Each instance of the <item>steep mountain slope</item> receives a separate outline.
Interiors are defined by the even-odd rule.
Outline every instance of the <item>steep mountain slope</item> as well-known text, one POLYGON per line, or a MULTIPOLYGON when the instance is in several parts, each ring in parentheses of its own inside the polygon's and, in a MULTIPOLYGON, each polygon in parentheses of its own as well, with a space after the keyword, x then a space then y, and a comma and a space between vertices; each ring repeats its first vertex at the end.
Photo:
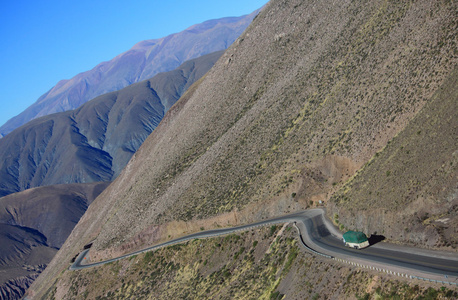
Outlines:
POLYGON ((194 25, 183 31, 160 39, 141 41, 128 51, 119 55, 111 60, 100 64, 91 70, 77 75, 69 80, 63 80, 58 83, 23 112, 10 120, 0 127, 0 137, 4 136, 15 129, 33 119, 54 113, 75 109, 84 103, 100 95, 121 89, 131 84, 151 78, 159 73, 173 70, 186 61, 217 51, 224 50, 244 31, 258 11, 249 15, 238 17, 233 17, 207 21, 201 24, 194 25))
POLYGON ((458 69, 455 69, 438 91, 410 123, 378 153, 348 182, 331 199, 333 211, 339 216, 339 221, 347 227, 370 233, 382 231, 388 239, 401 239, 414 244, 449 248, 456 251, 458 246, 458 156, 458 122, 457 118, 458 106, 458 69))
POLYGON ((0 198, 0 295, 6 299, 20 298, 33 280, 46 266, 71 232, 92 201, 107 187, 109 183, 93 183, 89 184, 72 184, 41 187, 32 189, 0 198))
MULTIPOLYGON (((91 260, 110 257, 188 232, 246 222, 305 208, 320 201, 327 202, 340 189, 367 163, 398 136, 411 132, 417 115, 427 114, 431 104, 445 106, 437 111, 456 105, 456 85, 449 84, 455 80, 458 57, 456 50, 458 20, 456 3, 432 1, 322 1, 272 0, 201 81, 190 88, 170 110, 160 124, 139 149, 119 176, 91 205, 47 270, 38 279, 29 292, 30 296, 54 295, 58 298, 72 296, 68 282, 73 273, 61 271, 68 266, 69 259, 81 250, 84 244, 95 239, 91 252, 91 260), (447 90, 452 102, 441 100, 440 89, 447 90)), ((391 211, 392 219, 387 219, 377 232, 383 235, 386 228, 400 225, 405 216, 414 213, 407 202, 391 207, 388 200, 384 208, 391 211)), ((457 181, 448 180, 442 190, 432 188, 427 190, 438 206, 445 206, 457 181)), ((450 138, 447 147, 456 147, 456 130, 443 132, 436 144, 450 138)), ((406 223, 409 231, 421 232, 426 227, 406 223)), ((425 161, 421 165, 436 161, 434 155, 414 157, 425 161)), ((456 127, 456 108, 445 118, 456 127)), ((84 292, 85 284, 83 279, 73 286, 74 291, 84 292)), ((390 235, 391 241, 408 242, 406 236, 390 235)), ((317 281, 321 274, 304 272, 305 276, 317 281)), ((339 216, 348 228, 354 227, 349 219, 339 216)), ((442 153, 450 162, 453 149, 442 153)), ((417 241, 423 248, 428 246, 425 238, 417 241)), ((136 273, 140 285, 146 274, 136 273)), ((369 210, 358 210, 358 214, 369 216, 369 210)), ((338 289, 339 282, 330 283, 330 289, 338 289)), ((439 172, 431 172, 429 176, 440 178, 439 172)), ((450 214, 451 222, 455 222, 458 214, 450 214)), ((367 176, 376 176, 380 173, 368 172, 367 176)), ((448 243, 457 243, 451 235, 448 243)), ((456 167, 449 175, 456 177, 456 167)), ((389 182, 400 185, 402 180, 389 182)))
POLYGON ((138 148, 159 123, 166 112, 179 98, 189 86, 204 75, 213 65, 223 52, 216 52, 187 62, 175 70, 157 75, 151 79, 134 84, 119 91, 100 96, 75 110, 50 115, 31 121, 0 140, 0 196, 38 186, 69 183, 109 181, 116 177, 138 148))

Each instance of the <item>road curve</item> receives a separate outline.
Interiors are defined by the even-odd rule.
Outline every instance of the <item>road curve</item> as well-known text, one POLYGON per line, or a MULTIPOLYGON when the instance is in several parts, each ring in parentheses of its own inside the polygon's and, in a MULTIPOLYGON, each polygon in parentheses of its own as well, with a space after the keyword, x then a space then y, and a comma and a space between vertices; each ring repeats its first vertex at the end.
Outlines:
POLYGON ((105 261, 92 263, 85 263, 90 248, 81 252, 69 269, 76 270, 97 266, 112 262, 149 251, 195 239, 208 238, 247 230, 257 227, 281 223, 293 222, 299 231, 300 238, 307 249, 312 252, 324 255, 330 258, 338 258, 345 261, 389 269, 395 272, 404 272, 416 276, 434 279, 442 278, 442 280, 453 283, 458 283, 458 255, 449 253, 388 244, 389 243, 379 243, 362 250, 356 250, 344 246, 341 239, 341 234, 324 218, 324 209, 312 209, 279 217, 242 226, 204 231, 185 236, 138 251, 105 261))

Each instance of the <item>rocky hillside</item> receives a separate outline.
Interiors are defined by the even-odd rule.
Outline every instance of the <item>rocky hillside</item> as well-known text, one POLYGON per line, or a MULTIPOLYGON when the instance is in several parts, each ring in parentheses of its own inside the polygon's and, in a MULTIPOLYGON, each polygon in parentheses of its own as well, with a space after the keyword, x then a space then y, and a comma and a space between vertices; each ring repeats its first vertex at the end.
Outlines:
POLYGON ((271 299, 275 300, 290 299, 456 299, 458 292, 449 287, 427 286, 419 282, 406 283, 397 279, 380 277, 377 273, 369 270, 359 270, 348 265, 317 259, 302 249, 295 238, 295 229, 291 226, 284 227, 274 226, 206 240, 196 240, 183 245, 176 245, 121 261, 94 269, 67 273, 60 278, 61 284, 49 290, 45 298, 54 299, 225 299, 271 299))
POLYGON ((159 74, 152 78, 132 85, 121 90, 100 96, 75 110, 54 114, 36 119, 19 128, 0 140, 0 196, 6 195, 33 187, 56 184, 110 181, 115 178, 147 137, 157 126, 167 111, 187 89, 190 85, 199 79, 210 69, 223 52, 216 52, 184 63, 176 70, 159 74))
MULTIPOLYGON (((452 225, 458 216, 448 202, 456 201, 456 169, 453 154, 456 150, 456 84, 458 15, 456 3, 447 1, 328 1, 272 0, 201 81, 191 87, 169 111, 155 131, 151 134, 120 175, 91 205, 51 264, 28 291, 30 296, 40 297, 47 293, 61 299, 64 294, 52 293, 66 288, 68 262, 87 242, 96 239, 90 253, 93 260, 110 257, 188 232, 256 220, 316 205, 319 200, 329 206, 331 215, 345 228, 367 228, 398 242, 411 242, 410 237, 389 230, 416 213, 411 208, 423 192, 442 209, 453 211, 445 216, 452 225), (433 168, 424 175, 417 174, 420 185, 405 184, 410 188, 419 187, 410 198, 401 193, 402 201, 383 197, 383 191, 400 190, 404 182, 401 171, 410 171, 417 162, 421 171, 428 165, 433 168), (369 224, 371 209, 359 209, 359 203, 373 201, 364 197, 378 191, 378 205, 391 216, 377 220, 383 225, 369 224), (402 155, 406 150, 427 149, 428 140, 446 147, 437 159, 433 149, 426 155, 413 155, 406 161, 402 155), (379 180, 380 174, 376 166, 383 166, 385 178, 396 174, 397 180, 384 179, 373 188, 368 184, 379 180), (440 178, 452 177, 439 187, 440 178), (446 111, 445 121, 435 117, 446 111), (417 137, 431 133, 425 142, 417 137), (433 127, 437 134, 422 131, 433 127), (423 129, 413 130, 424 120, 423 129), (357 223, 351 216, 357 212, 357 223)), ((457 247, 454 235, 444 235, 444 243, 432 245, 420 235, 430 224, 426 222, 403 225, 410 234, 417 233, 416 243, 423 247, 457 247)), ((320 275, 304 272, 302 278, 305 282, 320 275)), ((80 280, 75 288, 79 291, 86 281, 80 280)), ((310 293, 319 291, 317 285, 310 285, 310 293)), ((139 271, 136 283, 144 279, 139 271)), ((295 291, 304 285, 290 286, 295 291)))
POLYGON ((100 95, 119 90, 131 84, 151 78, 159 73, 174 70, 186 61, 214 52, 224 50, 244 31, 258 11, 249 15, 238 17, 225 18, 207 21, 193 26, 181 32, 158 39, 142 41, 127 51, 106 62, 101 63, 89 71, 79 74, 68 80, 63 80, 58 83, 23 112, 0 127, 0 137, 4 136, 10 132, 33 119, 53 113, 76 109, 84 103, 100 95))
POLYGON ((94 183, 92 184, 72 184, 43 187, 32 189, 0 198, 0 294, 3 299, 19 299, 37 276, 45 268, 57 251, 62 245, 90 204, 108 185, 108 183, 94 183))
POLYGON ((20 277, 9 280, 1 285, 0 286, 0 296, 4 299, 20 299, 25 293, 27 289, 38 276, 40 274, 41 270, 39 272, 31 275, 25 276, 20 277))
POLYGON ((458 69, 454 70, 432 98, 406 127, 381 150, 372 157, 351 180, 346 183, 337 193, 332 196, 330 205, 342 227, 357 229, 368 233, 381 232, 389 239, 408 242, 417 246, 446 248, 457 252, 458 242, 458 170, 458 142, 457 138, 458 130, 457 112, 458 104, 458 69))

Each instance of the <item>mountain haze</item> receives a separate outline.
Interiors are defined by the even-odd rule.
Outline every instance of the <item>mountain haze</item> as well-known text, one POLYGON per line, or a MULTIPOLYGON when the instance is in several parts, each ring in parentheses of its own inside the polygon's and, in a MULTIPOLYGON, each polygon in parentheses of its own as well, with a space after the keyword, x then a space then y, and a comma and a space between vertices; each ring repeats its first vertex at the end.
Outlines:
POLYGON ((6 195, 33 187, 56 184, 110 181, 116 177, 148 135, 155 129, 168 109, 174 104, 189 86, 204 75, 213 65, 223 52, 216 52, 184 63, 176 70, 158 74, 151 79, 134 84, 121 90, 103 95, 86 103, 76 110, 57 113, 33 120, 12 132, 0 140, 0 196, 6 195))
POLYGON ((119 90, 131 84, 148 79, 159 73, 173 70, 186 61, 214 52, 226 49, 243 31, 250 23, 258 11, 241 17, 231 17, 207 21, 200 24, 194 25, 183 31, 163 38, 143 41, 137 44, 128 51, 121 54, 109 61, 101 63, 89 71, 81 73, 68 80, 63 80, 58 83, 23 112, 9 120, 0 127, 0 137, 5 135, 29 121, 42 116, 75 109, 84 103, 100 95, 119 90))
MULTIPOLYGON (((420 247, 457 251, 456 230, 430 225, 445 216, 444 224, 456 224, 457 142, 457 55, 458 7, 453 1, 327 1, 271 0, 242 35, 234 42, 202 80, 195 83, 167 113, 155 131, 148 137, 116 179, 91 205, 53 260, 28 291, 28 297, 37 298, 77 299, 81 295, 92 297, 153 297, 167 299, 184 290, 182 297, 200 297, 196 294, 204 290, 203 297, 216 298, 281 297, 284 293, 286 299, 353 298, 364 292, 375 297, 376 287, 391 289, 396 285, 392 277, 336 266, 331 262, 305 254, 288 255, 295 244, 292 240, 266 261, 260 260, 268 249, 255 258, 255 249, 240 258, 244 263, 236 267, 227 266, 239 256, 226 252, 229 243, 209 241, 178 246, 157 254, 145 255, 104 267, 72 272, 66 270, 72 257, 79 253, 86 242, 95 241, 89 254, 92 261, 109 258, 192 232, 254 221, 315 206, 321 202, 328 207, 328 215, 343 229, 357 229, 383 235, 391 242, 414 244, 420 247), (252 276, 241 282, 234 274, 250 272, 256 263, 255 270, 268 275, 260 277, 252 276), (197 256, 206 248, 210 256, 219 256, 220 264, 207 265, 206 258, 197 256), (151 258, 147 266, 160 266, 147 275, 137 266, 151 258), (113 284, 101 287, 87 283, 95 279, 112 280, 113 284), (294 268, 269 263, 287 257, 294 268), (258 286, 272 280, 266 295, 258 286), (372 222, 371 206, 377 206, 377 220, 372 222), (432 213, 423 219, 425 202, 432 213), (354 284, 345 289, 341 277, 354 284), (421 222, 407 223, 406 218, 417 219, 421 222), (187 253, 186 262, 182 262, 181 253, 187 253), (256 295, 250 294, 256 287, 261 291, 256 295), (164 289, 147 289, 157 285, 164 289)), ((262 239, 269 250, 277 247, 277 242, 265 243, 266 233, 253 231, 254 241, 248 239, 243 247, 250 247, 262 239)), ((424 288, 428 283, 417 283, 424 288)))

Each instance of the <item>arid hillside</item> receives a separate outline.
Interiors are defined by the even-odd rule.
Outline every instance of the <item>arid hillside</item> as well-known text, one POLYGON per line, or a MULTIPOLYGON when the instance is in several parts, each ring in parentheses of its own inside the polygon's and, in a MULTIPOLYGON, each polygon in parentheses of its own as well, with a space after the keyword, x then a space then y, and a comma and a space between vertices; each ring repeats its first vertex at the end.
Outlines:
POLYGON ((226 300, 239 299, 270 299, 274 300, 291 299, 456 299, 458 292, 449 287, 428 286, 419 281, 414 281, 409 285, 398 278, 385 278, 369 270, 359 270, 345 264, 315 258, 303 249, 295 238, 296 234, 293 226, 273 226, 205 240, 193 240, 184 245, 171 246, 156 252, 151 252, 103 266, 96 269, 65 273, 60 279, 60 286, 55 285, 48 292, 45 298, 56 299, 222 299, 226 300))
MULTIPOLYGON (((449 202, 456 202, 456 137, 456 84, 458 15, 456 3, 447 1, 320 1, 272 0, 234 44, 230 47, 204 78, 193 85, 169 111, 161 123, 140 148, 120 175, 92 204, 51 264, 28 291, 30 296, 54 295, 59 298, 66 293, 51 293, 71 288, 63 280, 70 274, 59 275, 87 242, 95 240, 91 253, 92 260, 111 257, 163 240, 201 229, 247 222, 302 209, 322 203, 329 206, 328 214, 343 227, 368 229, 399 243, 413 242, 422 247, 445 247, 456 252, 456 234, 442 234, 440 243, 431 244, 419 234, 434 220, 401 225, 412 235, 401 235, 390 229, 415 214, 416 195, 399 200, 383 197, 383 193, 415 187, 402 181, 401 171, 412 172, 418 164, 421 174, 404 177, 411 181, 417 175, 422 191, 434 200, 434 206, 443 210, 450 225, 456 222, 457 215, 449 202), (378 193, 377 203, 390 217, 371 223, 368 193, 378 193), (433 149, 426 156, 415 153, 419 149, 427 149, 428 141, 446 147, 437 155, 433 149), (413 153, 403 167, 398 163, 404 158, 393 144, 413 153), (391 180, 382 185, 368 185, 380 177, 380 167, 391 180), (424 140, 420 138, 432 127, 431 136, 424 140), (439 120, 440 113, 446 113, 444 120, 439 120), (433 167, 424 174, 427 165, 433 167), (416 233, 419 238, 410 238, 416 233)), ((84 279, 75 285, 77 290, 83 286, 84 279)), ((289 251, 284 247, 279 257, 289 251)))
POLYGON ((91 183, 87 184, 76 184, 58 185, 35 188, 0 198, 0 299, 19 299, 37 276, 43 270, 65 241, 78 221, 92 201, 107 187, 110 183, 91 183))
POLYGON ((331 198, 331 205, 342 227, 357 229, 368 233, 381 232, 390 240, 406 242, 423 247, 440 247, 457 252, 458 240, 458 150, 458 123, 457 119, 458 99, 458 68, 449 77, 431 99, 409 124, 380 151, 376 153, 368 163, 331 198))

